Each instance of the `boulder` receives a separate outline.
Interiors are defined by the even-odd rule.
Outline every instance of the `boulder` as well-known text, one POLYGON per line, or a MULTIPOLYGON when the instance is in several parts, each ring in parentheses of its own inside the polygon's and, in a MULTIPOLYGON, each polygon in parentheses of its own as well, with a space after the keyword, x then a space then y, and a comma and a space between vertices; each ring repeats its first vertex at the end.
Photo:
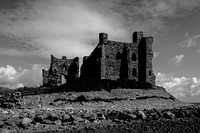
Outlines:
POLYGON ((101 120, 105 120, 106 118, 102 113, 98 113, 96 114, 97 118, 97 119, 101 120))
POLYGON ((159 118, 159 114, 157 113, 153 113, 151 114, 150 114, 153 120, 158 120, 159 118))
POLYGON ((62 123, 61 120, 56 120, 55 119, 54 124, 59 126, 63 124, 62 123))
MULTIPOLYGON (((120 120, 125 120, 125 121, 129 120, 134 119, 135 116, 133 114, 132 116, 128 114, 123 113, 119 113, 118 118, 120 120)), ((136 115, 136 117, 137 117, 137 116, 136 115)))
POLYGON ((32 119, 26 117, 25 119, 24 117, 21 123, 22 125, 27 126, 31 124, 32 120, 32 119))
POLYGON ((72 118, 70 114, 63 114, 62 117, 62 121, 64 122, 68 122, 72 121, 72 118))
POLYGON ((34 122, 41 122, 45 119, 49 118, 49 114, 48 113, 45 113, 41 114, 36 114, 36 116, 34 118, 34 122))
POLYGON ((13 95, 15 99, 20 99, 21 97, 21 92, 14 92, 13 95))
POLYGON ((185 113, 183 111, 179 111, 179 117, 184 118, 185 117, 185 113))
POLYGON ((159 117, 163 118, 164 116, 163 117, 163 112, 162 111, 158 111, 157 114, 159 117))
POLYGON ((132 119, 134 119, 138 117, 134 114, 129 114, 131 118, 132 119))
POLYGON ((32 119, 25 117, 27 118, 22 118, 24 119, 20 122, 22 123, 19 123, 19 126, 23 128, 26 128, 31 125, 32 119))
POLYGON ((54 121, 52 121, 48 119, 44 119, 42 122, 42 123, 47 124, 54 124, 54 121))
POLYGON ((170 119, 174 119, 175 117, 175 116, 172 112, 168 111, 166 112, 164 112, 163 116, 165 117, 163 118, 170 119))
POLYGON ((34 119, 35 115, 34 113, 28 113, 28 115, 27 116, 32 119, 34 119))
POLYGON ((118 117, 119 113, 117 112, 113 112, 115 111, 111 112, 110 113, 106 115, 106 119, 115 120, 113 119, 118 119, 118 117))
POLYGON ((176 117, 183 118, 185 117, 185 115, 184 111, 180 110, 176 111, 174 113, 176 117))
POLYGON ((81 118, 89 120, 91 122, 95 121, 97 118, 98 117, 92 114, 88 113, 81 116, 83 117, 81 118))
POLYGON ((76 116, 72 116, 73 120, 74 121, 79 122, 83 122, 85 120, 83 118, 76 116))
POLYGON ((29 109, 29 113, 34 114, 36 113, 36 110, 35 109, 31 109, 30 111, 29 109))
POLYGON ((49 114, 49 119, 53 121, 58 120, 59 120, 59 116, 55 113, 53 112, 49 114))
POLYGON ((142 119, 142 120, 146 120, 147 118, 147 117, 143 111, 139 110, 138 113, 138 117, 142 119))
POLYGON ((47 119, 51 117, 50 113, 44 112, 45 113, 41 114, 41 116, 43 119, 47 119))
POLYGON ((3 114, 8 114, 8 111, 4 111, 6 110, 2 111, 3 114))

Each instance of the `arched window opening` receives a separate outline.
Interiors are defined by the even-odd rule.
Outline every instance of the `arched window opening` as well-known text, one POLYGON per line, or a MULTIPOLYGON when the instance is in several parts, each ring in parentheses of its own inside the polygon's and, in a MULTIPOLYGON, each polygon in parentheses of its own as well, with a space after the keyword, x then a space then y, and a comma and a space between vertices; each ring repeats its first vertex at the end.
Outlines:
POLYGON ((149 71, 149 76, 153 75, 152 74, 152 71, 149 71))
POLYGON ((131 59, 132 57, 132 61, 136 61, 136 55, 137 54, 133 53, 131 59))
POLYGON ((63 74, 61 77, 62 81, 61 80, 62 84, 61 82, 62 85, 66 83, 67 82, 65 76, 63 74))
POLYGON ((133 68, 132 73, 133 76, 136 77, 137 77, 137 69, 135 68, 133 68))
POLYGON ((63 71, 66 71, 66 64, 63 64, 63 71))
POLYGON ((116 57, 117 60, 120 60, 121 58, 121 53, 119 52, 117 52, 116 57))

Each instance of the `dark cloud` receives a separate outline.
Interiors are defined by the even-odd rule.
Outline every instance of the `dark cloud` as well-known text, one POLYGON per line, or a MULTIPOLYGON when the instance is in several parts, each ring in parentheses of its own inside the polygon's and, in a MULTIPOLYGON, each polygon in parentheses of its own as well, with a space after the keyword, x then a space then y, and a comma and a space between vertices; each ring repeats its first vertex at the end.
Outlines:
POLYGON ((17 2, 18 4, 19 0, 1 0, 0 3, 0 9, 12 9, 17 7, 17 2))
POLYGON ((131 1, 133 0, 103 0, 99 1, 95 0, 44 0, 35 0, 31 1, 22 0, 13 2, 16 6, 14 9, 0 10, 0 34, 18 41, 20 45, 15 48, 8 48, 8 51, 17 51, 13 53, 21 53, 24 55, 35 53, 33 56, 38 55, 48 58, 50 53, 58 56, 65 55, 70 57, 77 56, 83 56, 89 54, 98 42, 98 32, 106 32, 109 34, 109 38, 114 40, 131 41, 131 33, 136 30, 141 30, 148 34, 152 34, 159 30, 162 32, 165 25, 164 17, 182 16, 178 12, 182 9, 188 11, 196 7, 199 3, 195 0, 190 1, 192 2, 175 0, 173 2, 168 0, 155 0, 151 1, 143 0, 131 1))

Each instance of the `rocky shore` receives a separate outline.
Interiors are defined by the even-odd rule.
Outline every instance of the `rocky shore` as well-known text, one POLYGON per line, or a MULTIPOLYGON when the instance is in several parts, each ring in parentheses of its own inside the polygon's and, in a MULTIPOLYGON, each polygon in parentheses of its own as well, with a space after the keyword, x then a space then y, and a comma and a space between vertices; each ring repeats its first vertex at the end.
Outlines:
POLYGON ((200 106, 198 105, 184 103, 175 99, 165 91, 161 89, 159 90, 119 89, 117 89, 110 92, 104 91, 80 92, 68 92, 25 96, 23 96, 19 93, 9 94, 5 96, 1 96, 0 113, 0 133, 49 133, 54 132, 58 133, 71 132, 83 132, 87 133, 102 132, 118 133, 122 132, 149 133, 175 133, 173 132, 187 133, 200 132, 200 106))
POLYGON ((111 132, 119 131, 124 132, 157 132, 161 131, 165 132, 178 130, 176 131, 185 132, 182 130, 188 131, 188 127, 191 131, 191 128, 187 125, 194 126, 193 130, 197 131, 200 127, 200 107, 196 105, 187 106, 175 109, 168 109, 160 110, 156 109, 146 110, 126 110, 122 111, 110 110, 103 110, 105 109, 97 110, 73 109, 54 109, 50 108, 42 109, 0 109, 0 127, 2 133, 35 132, 69 132, 104 132, 102 131, 111 132))

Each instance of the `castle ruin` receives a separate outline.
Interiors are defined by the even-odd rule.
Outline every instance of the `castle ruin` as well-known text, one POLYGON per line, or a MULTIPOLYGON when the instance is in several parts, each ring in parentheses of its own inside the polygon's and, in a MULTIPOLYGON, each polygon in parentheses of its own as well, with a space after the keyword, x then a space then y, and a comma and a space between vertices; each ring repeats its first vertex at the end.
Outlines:
POLYGON ((79 59, 80 58, 76 57, 73 59, 67 59, 66 56, 62 56, 62 59, 59 59, 51 55, 51 60, 50 69, 48 70, 43 69, 42 71, 43 77, 43 85, 46 86, 59 86, 66 83, 74 80, 79 77, 79 59))
POLYGON ((51 65, 49 71, 43 70, 43 84, 51 84, 59 86, 59 85, 64 84, 63 79, 67 81, 67 82, 78 78, 84 79, 109 80, 115 81, 122 80, 126 80, 134 82, 149 83, 155 86, 155 76, 153 72, 152 65, 153 54, 152 47, 153 41, 153 37, 143 37, 143 32, 134 32, 132 36, 132 41, 131 43, 108 40, 108 34, 104 33, 99 33, 99 43, 89 56, 83 57, 83 63, 80 70, 80 78, 79 75, 79 61, 78 57, 71 59, 66 59, 66 57, 59 59, 51 55, 51 65))

